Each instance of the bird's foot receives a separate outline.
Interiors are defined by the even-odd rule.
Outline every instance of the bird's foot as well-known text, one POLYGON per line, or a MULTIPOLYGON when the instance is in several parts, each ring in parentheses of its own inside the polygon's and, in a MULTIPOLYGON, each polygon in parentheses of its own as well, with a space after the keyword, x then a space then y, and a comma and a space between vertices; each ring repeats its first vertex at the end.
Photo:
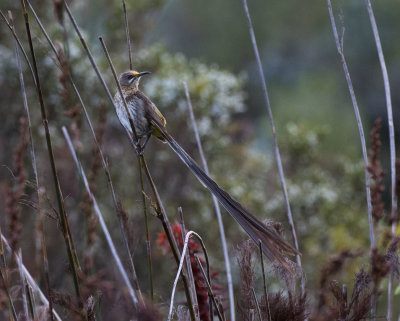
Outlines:
POLYGON ((150 129, 142 136, 146 137, 144 139, 143 145, 142 143, 141 148, 143 151, 145 147, 150 138, 153 131, 154 130, 150 129))
POLYGON ((143 134, 138 140, 139 141, 134 142, 134 145, 137 156, 143 156, 145 147, 151 136, 151 134, 153 131, 154 130, 150 129, 143 134), (144 140, 142 144, 141 141, 144 136, 144 140))
POLYGON ((137 156, 143 156, 144 152, 144 150, 142 144, 140 142, 140 138, 138 141, 134 142, 133 143, 134 148, 137 156))

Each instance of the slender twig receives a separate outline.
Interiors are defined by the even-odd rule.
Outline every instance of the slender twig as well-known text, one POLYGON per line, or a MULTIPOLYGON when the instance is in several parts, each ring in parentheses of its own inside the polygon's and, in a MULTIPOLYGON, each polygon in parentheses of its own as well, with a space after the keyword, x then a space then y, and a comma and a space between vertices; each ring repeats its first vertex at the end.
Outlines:
MULTIPOLYGON (((33 138, 32 131, 32 126, 31 122, 29 105, 28 105, 26 92, 21 63, 16 39, 15 53, 19 75, 21 89, 21 93, 23 100, 24 107, 26 114, 28 122, 29 133, 30 143, 30 153, 35 182, 36 189, 38 201, 39 215, 39 223, 43 232, 41 242, 44 272, 45 276, 45 280, 47 297, 49 304, 49 310, 50 320, 53 321, 54 317, 52 312, 53 308, 52 298, 50 288, 49 274, 48 270, 47 253, 44 232, 43 220, 43 216, 40 204, 41 200, 37 167, 36 157, 33 138)), ((12 22, 12 17, 10 12, 10 22, 12 22)))
MULTIPOLYGON (((391 208, 392 210, 391 215, 397 215, 397 208, 396 185, 396 165, 395 167, 396 159, 395 140, 392 105, 390 85, 389 78, 384 57, 381 42, 373 11, 370 0, 366 0, 369 15, 377 49, 378 54, 381 67, 384 84, 386 104, 387 110, 390 145, 391 174, 391 208)), ((397 217, 392 217, 392 232, 394 236, 395 230, 397 221, 397 217)))
MULTIPOLYGON (((272 132, 275 155, 277 165, 285 202, 287 215, 291 230, 293 241, 296 249, 300 254, 299 248, 294 222, 291 210, 287 188, 280 153, 278 144, 277 139, 276 130, 275 126, 271 107, 262 65, 257 44, 253 27, 247 3, 247 0, 243 0, 243 5, 247 20, 252 44, 257 63, 259 73, 262 85, 265 101, 267 113, 271 128, 272 132)), ((304 296, 305 294, 305 281, 304 274, 302 270, 301 255, 296 253, 296 260, 301 273, 300 283, 301 287, 301 295, 304 296)))
POLYGON ((122 0, 122 1, 124 16, 125 27, 126 35, 128 49, 129 63, 129 67, 131 71, 133 69, 132 58, 132 54, 130 37, 128 20, 127 15, 126 4, 125 0, 122 0))
POLYGON ((266 280, 264 264, 263 256, 262 243, 263 242, 259 241, 259 248, 261 267, 263 279, 263 282, 264 298, 266 302, 267 311, 268 317, 268 321, 271 321, 271 312, 270 308, 268 292, 266 280))
MULTIPOLYGON (((197 234, 193 234, 193 237, 197 238, 202 248, 203 253, 204 253, 206 268, 207 272, 206 272, 206 276, 211 289, 211 283, 210 266, 208 254, 204 243, 201 237, 197 234)), ((212 295, 209 295, 209 302, 212 306, 212 295)), ((210 309, 210 316, 213 316, 213 310, 211 306, 210 309)), ((220 311, 224 321, 225 319, 225 318, 223 314, 223 311, 220 311)), ((203 274, 203 278, 204 276, 205 274, 203 274)))
MULTIPOLYGON (((39 206, 39 217, 38 215, 39 222, 42 218, 40 203, 40 194, 39 183, 38 179, 36 158, 34 149, 34 145, 32 132, 32 128, 30 114, 27 99, 20 58, 18 48, 20 48, 24 58, 29 67, 31 74, 33 80, 36 86, 36 79, 35 79, 32 67, 25 51, 17 34, 16 33, 11 12, 9 11, 10 22, 8 22, 3 13, 0 11, 3 20, 7 25, 12 33, 15 40, 15 54, 19 76, 21 91, 23 102, 24 107, 26 114, 28 122, 29 135, 30 141, 30 153, 33 171, 34 171, 35 180, 39 206)), ((34 316, 31 317, 34 318, 34 316)))
MULTIPOLYGON (((21 88, 21 93, 23 101, 24 108, 27 116, 29 132, 30 144, 30 151, 32 166, 34 174, 36 188, 39 206, 39 212, 41 212, 40 201, 40 192, 36 158, 33 139, 30 112, 28 104, 24 81, 23 76, 21 63, 18 49, 18 45, 23 52, 23 48, 19 44, 19 40, 12 23, 13 21, 12 16, 10 11, 9 13, 11 30, 15 38, 16 45, 15 46, 15 53, 17 65, 18 69, 21 88)), ((46 278, 45 277, 47 291, 47 295, 49 306, 50 320, 54 320, 52 312, 52 299, 50 294, 50 290, 48 274, 48 266, 46 263, 47 258, 43 257, 45 261, 44 265, 46 278)), ((31 314, 31 318, 34 319, 34 313, 32 298, 29 291, 28 292, 29 303, 31 314)), ((42 248, 44 252, 45 250, 46 244, 42 241, 42 248)), ((43 214, 39 213, 39 220, 41 220, 43 214)))
POLYGON ((22 52, 26 62, 31 72, 31 75, 33 80, 36 86, 36 80, 35 78, 33 69, 26 52, 22 45, 22 44, 12 25, 7 21, 6 17, 2 11, 0 9, 0 16, 1 16, 3 21, 5 22, 7 26, 10 30, 11 31, 14 38, 22 52))
POLYGON ((50 321, 54 321, 54 317, 52 312, 53 310, 53 300, 51 290, 49 272, 49 266, 48 262, 47 249, 45 233, 42 233, 42 240, 41 238, 42 246, 43 267, 44 275, 44 277, 46 289, 49 305, 48 314, 49 312, 50 321))
MULTIPOLYGON (((396 160, 395 137, 392 106, 390 85, 389 78, 384 57, 382 46, 373 10, 370 0, 365 0, 374 37, 382 73, 384 86, 388 121, 390 152, 391 183, 391 226, 392 238, 394 239, 396 235, 396 227, 398 218, 397 207, 396 184, 396 160)), ((387 320, 392 320, 393 291, 392 287, 393 283, 393 269, 392 267, 389 275, 388 294, 387 320)))
MULTIPOLYGON (((49 302, 46 297, 41 290, 27 269, 24 264, 22 264, 22 268, 24 273, 25 278, 26 278, 28 283, 34 290, 38 294, 40 299, 45 306, 49 308, 49 302)), ((0 230, 1 239, 1 243, 0 241, 1 247, 4 243, 6 249, 8 253, 12 254, 13 252, 7 240, 4 236, 0 230)), ((57 313, 53 308, 53 312, 55 316, 58 321, 62 321, 57 313)))
MULTIPOLYGON (((212 197, 214 206, 217 216, 219 229, 220 233, 225 265, 229 297, 230 315, 232 321, 235 321, 235 307, 233 285, 231 269, 224 227, 220 207, 217 199, 213 194, 212 197)), ((183 83, 191 120, 192 126, 195 136, 199 152, 206 175, 210 175, 206 158, 203 150, 199 133, 193 110, 188 88, 187 83, 185 82, 183 83)))
MULTIPOLYGON (((143 298, 136 275, 132 255, 130 250, 129 245, 125 231, 123 227, 123 222, 121 217, 119 213, 119 208, 117 199, 108 166, 101 148, 96 136, 91 120, 84 103, 72 77, 71 74, 68 74, 72 87, 79 101, 82 108, 96 146, 99 153, 104 171, 106 176, 113 202, 114 207, 119 223, 120 231, 122 235, 127 255, 129 259, 130 267, 133 277, 134 285, 135 289, 138 293, 139 298, 143 303, 143 298)), ((27 0, 27 2, 41 30, 44 35, 57 58, 60 63, 61 63, 57 50, 36 13, 30 2, 27 0)))
POLYGON ((248 317, 249 321, 254 321, 254 316, 255 318, 254 313, 254 309, 249 309, 249 316, 248 317))
MULTIPOLYGON (((18 47, 18 38, 16 35, 15 42, 15 54, 19 77, 21 89, 21 93, 24 107, 26 113, 28 124, 30 143, 30 153, 36 188, 38 195, 38 202, 39 200, 39 184, 37 166, 36 157, 32 132, 32 127, 30 113, 25 86, 20 58, 18 47)), ((16 34, 14 26, 12 24, 12 16, 9 10, 10 22, 11 27, 12 25, 12 31, 16 34)))
POLYGON ((353 106, 354 110, 359 131, 364 164, 365 181, 366 189, 366 193, 368 213, 369 228, 370 246, 371 251, 374 246, 374 236, 372 214, 372 209, 370 187, 370 176, 368 170, 368 159, 365 136, 362 122, 358 105, 353 86, 346 60, 344 54, 344 50, 342 44, 342 40, 340 40, 334 18, 331 2, 330 0, 327 0, 328 9, 331 22, 336 45, 342 64, 343 71, 344 71, 347 83, 353 106))
POLYGON ((251 289, 254 302, 256 306, 258 316, 260 321, 262 321, 261 312, 259 304, 257 298, 254 288, 252 287, 251 289))
POLYGON ((347 308, 348 299, 347 296, 347 288, 346 284, 343 284, 342 287, 342 296, 340 306, 340 316, 339 320, 345 320, 346 318, 348 313, 347 308))
MULTIPOLYGON (((191 263, 190 256, 190 248, 186 253, 182 253, 182 256, 185 255, 186 265, 186 269, 188 280, 190 285, 191 295, 192 300, 195 313, 196 320, 200 320, 199 315, 199 309, 195 285, 191 263)), ((182 238, 182 242, 186 241, 185 240, 185 232, 186 230, 184 220, 182 207, 178 207, 178 211, 180 219, 181 232, 182 238)), ((210 304, 210 317, 212 314, 212 307, 210 304)))
POLYGON ((8 277, 7 279, 6 273, 7 273, 5 269, 1 268, 0 273, 1 278, 2 280, 2 284, 8 300, 9 308, 11 312, 13 319, 12 319, 10 315, 10 320, 18 320, 14 304, 12 298, 10 294, 9 285, 7 281, 8 277))
POLYGON ((20 279, 21 285, 21 290, 23 305, 25 317, 26 320, 29 321, 31 320, 30 315, 28 311, 27 295, 25 285, 24 279, 25 280, 23 271, 22 266, 22 252, 20 248, 17 255, 17 262, 20 279))
MULTIPOLYGON (((212 303, 213 303, 217 313, 217 315, 220 321, 224 321, 224 318, 220 310, 214 294, 213 293, 209 278, 207 278, 206 274, 202 265, 197 255, 195 255, 195 258, 199 268, 201 272, 207 288, 209 296, 211 299, 212 303)), ((210 315, 211 318, 214 317, 210 315)))
POLYGON ((74 284, 75 291, 78 298, 80 298, 79 280, 77 274, 77 269, 79 269, 79 264, 70 233, 68 220, 66 214, 65 207, 56 167, 51 139, 50 131, 49 131, 47 115, 44 102, 36 60, 31 34, 28 15, 25 5, 24 0, 21 0, 21 5, 24 17, 27 35, 30 48, 33 67, 36 84, 37 92, 40 104, 42 121, 44 127, 48 152, 57 199, 61 226, 63 235, 67 250, 68 257, 71 268, 74 284))
POLYGON ((191 231, 189 231, 187 236, 186 237, 181 256, 178 268, 175 279, 173 285, 171 296, 170 306, 167 320, 170 321, 172 316, 173 305, 176 288, 178 281, 180 277, 184 262, 185 262, 185 255, 187 248, 188 242, 186 242, 186 238, 188 241, 188 235, 190 236, 191 233, 195 233, 191 231))
MULTIPOLYGON (((181 274, 184 262, 185 262, 185 254, 188 248, 188 245, 189 239, 192 235, 195 236, 199 240, 205 254, 205 256, 207 267, 207 274, 208 275, 204 274, 204 280, 210 284, 210 277, 209 264, 207 252, 205 251, 205 247, 203 242, 201 238, 197 233, 193 231, 190 231, 186 233, 185 240, 183 248, 181 257, 179 263, 178 269, 174 282, 172 290, 171 297, 170 306, 167 320, 170 321, 172 316, 173 305, 176 289, 177 283, 181 274)), ((214 301, 216 309, 220 317, 218 306, 218 305, 214 301)), ((222 320, 222 317, 219 319, 222 320)), ((211 289, 211 284, 210 287, 211 289)), ((215 301, 215 297, 214 300, 215 301)))
POLYGON ((66 127, 63 126, 62 129, 64 135, 78 171, 84 183, 87 192, 92 202, 94 212, 95 212, 99 220, 102 229, 105 236, 111 252, 114 259, 120 272, 125 284, 128 288, 129 292, 135 307, 137 307, 139 302, 135 293, 130 283, 129 278, 123 266, 116 249, 113 241, 106 225, 102 214, 99 208, 96 200, 90 189, 88 181, 85 173, 78 159, 76 154, 71 140, 66 127))
MULTIPOLYGON (((14 320, 18 320, 17 317, 16 311, 10 293, 9 285, 8 280, 8 271, 6 259, 3 242, 3 238, 1 238, 0 241, 0 275, 2 282, 3 288, 6 293, 10 311, 14 319, 14 320)), ((1 228, 1 224, 0 227, 0 235, 2 235, 1 228)), ((10 320, 12 320, 11 316, 10 315, 10 320)))
POLYGON ((32 289, 30 285, 28 283, 25 277, 24 278, 24 282, 25 290, 27 294, 27 298, 29 305, 29 310, 31 319, 35 319, 35 306, 34 297, 32 293, 32 289))
MULTIPOLYGON (((349 71, 345 57, 344 53, 343 42, 343 30, 341 40, 339 37, 332 8, 331 1, 327 0, 327 4, 332 27, 334 37, 338 53, 340 57, 342 65, 343 70, 345 74, 347 84, 351 98, 355 114, 359 132, 363 157, 366 192, 367 208, 367 212, 369 224, 370 252, 374 247, 375 238, 372 214, 372 206, 370 184, 370 175, 368 169, 369 164, 368 159, 365 136, 362 121, 360 114, 358 105, 353 86, 349 71)), ((375 311, 375 295, 371 295, 371 315, 374 315, 375 311)))
MULTIPOLYGON (((139 179, 141 184, 142 195, 142 199, 143 211, 145 223, 146 245, 146 251, 149 271, 149 275, 150 291, 151 300, 154 301, 154 295, 153 274, 152 259, 151 246, 148 217, 148 215, 146 203, 146 199, 144 191, 144 184, 143 173, 141 169, 141 166, 139 166, 139 179)), ((139 165, 140 165, 140 159, 139 161, 139 165)))

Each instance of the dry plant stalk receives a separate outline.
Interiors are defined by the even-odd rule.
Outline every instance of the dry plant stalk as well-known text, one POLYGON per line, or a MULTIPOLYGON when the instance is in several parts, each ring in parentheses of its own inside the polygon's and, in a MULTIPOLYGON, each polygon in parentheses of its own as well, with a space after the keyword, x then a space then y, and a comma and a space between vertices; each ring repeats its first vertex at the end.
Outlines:
MULTIPOLYGON (((390 157, 391 190, 391 211, 390 215, 392 238, 396 238, 396 229, 398 218, 398 213, 396 189, 396 158, 395 137, 395 133, 393 119, 393 115, 391 94, 390 83, 383 51, 378 29, 373 10, 370 0, 365 0, 366 5, 377 50, 378 55, 381 68, 385 94, 388 127, 389 135, 390 157)), ((392 317, 393 295, 392 291, 393 275, 393 271, 390 272, 388 286, 388 296, 387 313, 386 318, 390 321, 392 317)))
POLYGON ((371 191, 372 213, 374 220, 375 225, 383 217, 384 213, 384 204, 382 200, 382 195, 384 191, 385 187, 383 182, 384 176, 384 171, 383 171, 380 159, 380 150, 382 144, 380 134, 380 130, 382 126, 382 118, 375 119, 374 125, 370 133, 371 143, 371 148, 369 151, 369 163, 368 170, 374 183, 371 186, 371 191))
POLYGON ((28 146, 29 141, 28 134, 28 125, 26 117, 21 117, 19 121, 20 123, 19 129, 20 137, 20 141, 14 151, 13 160, 14 158, 14 169, 13 173, 14 179, 14 187, 8 187, 6 203, 6 212, 8 216, 8 229, 10 244, 13 250, 17 250, 21 235, 22 228, 21 217, 21 209, 18 203, 21 197, 23 196, 26 183, 27 175, 24 164, 24 156, 28 146))
POLYGON ((30 27, 28 13, 25 6, 25 1, 21 0, 21 5, 25 23, 26 29, 32 60, 33 69, 37 92, 40 104, 41 115, 45 133, 47 147, 52 173, 54 185, 57 197, 58 209, 62 229, 62 233, 65 243, 67 251, 69 263, 70 265, 73 278, 74 286, 77 297, 80 297, 79 281, 78 279, 77 272, 80 268, 78 259, 73 242, 65 209, 64 199, 62 193, 56 167, 53 150, 52 142, 48 124, 48 119, 43 96, 41 86, 35 52, 34 50, 30 27))
POLYGON ((252 297, 252 290, 254 287, 255 276, 254 265, 252 258, 253 253, 252 244, 249 239, 241 243, 238 247, 238 255, 237 262, 239 267, 240 277, 240 284, 241 300, 238 304, 238 309, 242 319, 249 321, 249 311, 255 308, 254 301, 252 297))
POLYGON ((365 187, 366 191, 367 211, 368 219, 369 223, 369 227, 370 249, 372 250, 375 242, 372 212, 371 190, 370 189, 370 176, 368 170, 368 159, 366 143, 363 125, 358 104, 354 90, 353 85, 347 63, 344 53, 343 43, 344 33, 344 28, 342 28, 342 33, 340 39, 339 37, 332 8, 331 1, 327 0, 327 4, 333 32, 336 46, 339 55, 341 60, 342 66, 345 76, 351 99, 357 123, 359 133, 362 152, 364 165, 365 187))

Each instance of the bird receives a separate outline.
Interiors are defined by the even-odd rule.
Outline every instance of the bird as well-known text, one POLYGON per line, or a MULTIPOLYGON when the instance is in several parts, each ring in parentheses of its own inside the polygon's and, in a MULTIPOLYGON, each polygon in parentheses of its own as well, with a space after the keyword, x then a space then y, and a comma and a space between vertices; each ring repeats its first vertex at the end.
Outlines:
POLYGON ((161 141, 168 144, 181 160, 197 178, 218 200, 227 211, 253 240, 257 245, 261 241, 262 250, 269 260, 273 262, 276 261, 289 271, 293 270, 289 260, 286 256, 294 256, 301 253, 289 243, 272 227, 264 224, 254 215, 247 210, 237 201, 218 185, 212 178, 208 176, 196 162, 178 143, 168 132, 166 128, 166 120, 160 111, 156 106, 139 88, 139 84, 141 77, 152 73, 148 71, 138 72, 133 70, 129 70, 120 74, 118 79, 122 92, 123 98, 120 94, 118 89, 114 97, 114 102, 118 118, 129 134, 133 139, 132 121, 134 125, 134 129, 138 140, 136 150, 138 154, 142 154, 145 147, 151 136, 155 137, 161 141), (128 108, 129 115, 123 101, 125 100, 128 108))

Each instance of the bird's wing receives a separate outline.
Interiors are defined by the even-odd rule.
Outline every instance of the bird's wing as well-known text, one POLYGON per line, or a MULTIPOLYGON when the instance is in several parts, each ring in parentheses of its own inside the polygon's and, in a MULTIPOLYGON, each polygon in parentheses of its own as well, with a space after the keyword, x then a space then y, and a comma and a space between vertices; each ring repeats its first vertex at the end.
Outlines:
POLYGON ((165 128, 166 126, 166 119, 152 101, 144 94, 140 91, 138 91, 134 94, 143 101, 143 105, 145 112, 145 116, 148 120, 150 123, 154 124, 158 128, 165 128))

